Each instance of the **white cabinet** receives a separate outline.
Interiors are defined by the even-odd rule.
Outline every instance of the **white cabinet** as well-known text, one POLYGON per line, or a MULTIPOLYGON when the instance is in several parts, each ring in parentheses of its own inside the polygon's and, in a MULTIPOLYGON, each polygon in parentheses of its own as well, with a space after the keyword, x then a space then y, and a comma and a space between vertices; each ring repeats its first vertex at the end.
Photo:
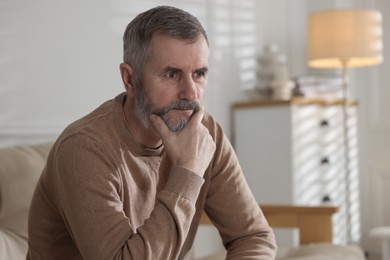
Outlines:
POLYGON ((345 148, 347 144, 350 148, 349 159, 350 179, 354 181, 348 185, 354 188, 350 193, 349 197, 354 199, 347 205, 353 212, 351 222, 356 222, 351 230, 356 233, 360 231, 360 217, 358 197, 358 186, 356 126, 356 102, 352 102, 353 105, 349 107, 348 134, 348 142, 345 142, 343 126, 343 108, 341 100, 330 101, 320 100, 295 99, 287 101, 261 101, 241 103, 237 103, 232 106, 232 132, 233 144, 247 180, 258 202, 265 204, 287 204, 318 205, 324 203, 328 203, 339 207, 339 212, 334 217, 334 243, 343 243, 347 242, 346 190, 350 189, 346 186, 345 148))

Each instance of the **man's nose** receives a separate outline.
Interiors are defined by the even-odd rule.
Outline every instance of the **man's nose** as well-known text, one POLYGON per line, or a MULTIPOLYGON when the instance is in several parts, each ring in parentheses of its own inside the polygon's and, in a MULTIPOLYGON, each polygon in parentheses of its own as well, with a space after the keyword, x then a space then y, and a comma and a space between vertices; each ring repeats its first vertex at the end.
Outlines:
POLYGON ((190 101, 193 101, 197 99, 197 92, 196 85, 193 79, 192 80, 192 76, 187 76, 183 77, 180 83, 180 87, 179 98, 182 99, 190 101))

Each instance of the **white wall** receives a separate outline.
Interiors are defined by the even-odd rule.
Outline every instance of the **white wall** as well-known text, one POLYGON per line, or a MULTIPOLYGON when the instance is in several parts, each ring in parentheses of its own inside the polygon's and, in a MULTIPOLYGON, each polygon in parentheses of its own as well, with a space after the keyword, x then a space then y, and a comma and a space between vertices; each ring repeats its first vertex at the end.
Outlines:
POLYGON ((22 135, 27 132, 59 132, 65 125, 88 112, 103 101, 112 97, 122 89, 118 75, 118 65, 121 60, 121 32, 115 26, 115 15, 119 14, 106 2, 102 2, 99 7, 90 8, 94 3, 90 1, 58 1, 40 0, 34 1, 12 0, 2 0, 0 4, 0 123, 0 132, 4 135, 22 135))
POLYGON ((100 8, 91 8, 92 1, 55 1, 41 0, 35 1, 3 0, 1 4, 1 57, 1 78, 2 122, 13 122, 34 123, 39 122, 68 121, 82 115, 113 94, 121 89, 118 73, 118 65, 121 60, 121 51, 120 32, 113 26, 115 11, 107 4, 101 4, 100 8))

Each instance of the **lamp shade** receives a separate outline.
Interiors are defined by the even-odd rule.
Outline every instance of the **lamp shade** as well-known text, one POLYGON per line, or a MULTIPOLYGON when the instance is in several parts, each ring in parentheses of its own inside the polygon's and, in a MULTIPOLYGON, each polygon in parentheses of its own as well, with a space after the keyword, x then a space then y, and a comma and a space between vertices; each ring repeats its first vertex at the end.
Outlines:
POLYGON ((318 12, 309 15, 308 26, 308 63, 309 67, 326 68, 353 67, 374 65, 382 62, 383 58, 382 53, 382 17, 379 11, 360 9, 345 9, 341 10, 334 10, 318 12))

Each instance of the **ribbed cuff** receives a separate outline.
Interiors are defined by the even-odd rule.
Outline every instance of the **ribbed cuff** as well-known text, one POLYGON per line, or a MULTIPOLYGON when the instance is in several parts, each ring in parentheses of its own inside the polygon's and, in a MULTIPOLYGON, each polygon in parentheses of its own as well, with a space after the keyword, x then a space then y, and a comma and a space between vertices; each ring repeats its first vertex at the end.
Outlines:
POLYGON ((199 195, 202 186, 205 180, 200 176, 185 168, 181 167, 174 167, 171 172, 168 180, 165 187, 165 191, 170 191, 181 195, 182 196, 195 203, 199 195))

